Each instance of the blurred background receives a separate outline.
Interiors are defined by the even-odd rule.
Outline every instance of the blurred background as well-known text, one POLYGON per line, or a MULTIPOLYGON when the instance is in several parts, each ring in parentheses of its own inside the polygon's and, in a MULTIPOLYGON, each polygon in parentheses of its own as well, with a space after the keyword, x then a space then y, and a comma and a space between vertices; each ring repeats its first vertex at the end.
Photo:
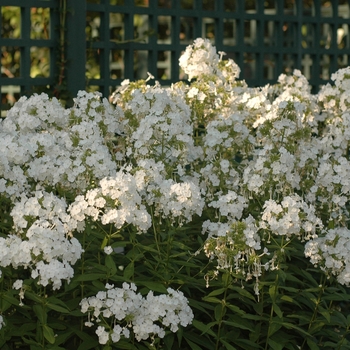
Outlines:
POLYGON ((1 72, 0 84, 2 117, 20 96, 43 91, 68 103, 79 89, 102 92, 107 98, 124 79, 146 79, 148 71, 165 86, 179 80, 187 80, 177 63, 183 50, 198 37, 209 38, 218 50, 227 53, 225 57, 234 59, 241 69, 240 79, 245 79, 250 86, 259 86, 276 82, 280 73, 291 73, 294 68, 300 69, 309 80, 315 93, 323 83, 329 82, 332 72, 349 65, 348 58, 350 51, 349 31, 350 17, 349 0, 125 0, 0 0, 1 14, 0 24, 1 72))

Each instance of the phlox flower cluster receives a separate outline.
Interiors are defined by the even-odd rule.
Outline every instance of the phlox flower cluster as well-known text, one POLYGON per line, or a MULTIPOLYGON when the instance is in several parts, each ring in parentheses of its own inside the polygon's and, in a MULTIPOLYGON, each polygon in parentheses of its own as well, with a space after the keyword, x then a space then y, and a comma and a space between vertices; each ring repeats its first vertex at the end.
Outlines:
POLYGON ((205 39, 199 38, 194 41, 193 45, 187 47, 184 53, 179 60, 179 65, 188 76, 189 80, 207 75, 218 75, 218 69, 219 56, 214 48, 211 44, 210 39, 205 39))
POLYGON ((126 84, 123 90, 113 96, 116 101, 121 101, 124 112, 124 116, 121 123, 123 135, 123 140, 118 144, 120 148, 124 150, 127 157, 132 156, 135 162, 148 158, 160 161, 169 166, 173 166, 179 164, 185 165, 189 162, 198 157, 198 150, 194 145, 192 136, 193 128, 190 116, 190 110, 187 104, 178 96, 165 89, 161 89, 157 86, 153 87, 147 86, 142 89, 126 84))
POLYGON ((44 286, 51 284, 53 289, 59 289, 62 284, 62 280, 70 281, 74 273, 73 266, 80 257, 83 251, 82 247, 78 239, 72 236, 72 232, 77 228, 77 222, 66 213, 66 204, 64 200, 57 197, 50 193, 39 191, 35 191, 31 197, 22 196, 21 200, 15 203, 11 213, 15 230, 18 234, 10 234, 6 237, 0 237, 0 245, 2 253, 0 259, 0 266, 3 267, 11 266, 16 269, 22 267, 31 271, 31 277, 37 280, 37 283, 44 286))
POLYGON ((206 241, 204 248, 205 254, 211 259, 217 259, 217 270, 227 270, 235 274, 237 278, 242 279, 247 281, 255 278, 254 290, 256 295, 259 296, 259 278, 263 272, 274 268, 274 258, 268 261, 262 262, 262 258, 271 254, 265 246, 262 250, 261 236, 257 233, 259 229, 256 224, 254 219, 251 215, 240 221, 232 220, 228 223, 204 221, 203 226, 203 232, 209 232, 209 237, 206 241))
POLYGON ((190 222, 195 214, 201 216, 205 203, 199 181, 200 175, 194 172, 190 175, 187 175, 186 170, 180 163, 174 170, 178 179, 168 178, 166 167, 163 162, 156 162, 152 159, 144 159, 139 162, 139 166, 133 170, 136 179, 139 184, 143 181, 144 185, 142 189, 138 185, 145 203, 154 207, 153 220, 158 220, 167 219, 173 224, 177 223, 180 227, 184 222, 190 222))
POLYGON ((242 95, 251 90, 247 86, 245 82, 237 80, 240 73, 240 69, 232 59, 224 60, 223 58, 226 54, 223 52, 216 53, 215 49, 211 44, 210 40, 198 38, 194 41, 193 45, 189 45, 179 60, 180 66, 191 82, 190 86, 180 82, 172 85, 171 90, 177 95, 182 97, 191 108, 192 118, 194 124, 196 128, 207 125, 208 121, 216 119, 220 115, 227 117, 235 112, 244 110, 245 100, 240 108, 237 102, 242 100, 242 95))
POLYGON ((238 170, 238 161, 244 163, 254 146, 255 141, 250 134, 248 129, 244 123, 244 116, 239 113, 235 113, 225 117, 221 115, 215 120, 209 122, 206 129, 206 133, 203 137, 203 143, 204 156, 206 160, 205 165, 201 167, 200 171, 204 183, 210 188, 225 192, 229 189, 236 189, 240 181, 240 176, 238 170))
POLYGON ((267 188, 273 189, 284 196, 302 189, 308 193, 313 183, 304 179, 314 178, 314 168, 318 166, 318 158, 321 147, 312 136, 314 129, 314 120, 306 115, 312 106, 312 100, 308 100, 296 102, 297 96, 292 95, 295 102, 289 101, 273 102, 269 113, 258 119, 254 124, 257 134, 258 141, 256 149, 252 152, 253 157, 247 164, 243 172, 243 180, 248 191, 252 193, 256 193, 261 195, 266 192, 267 188))
MULTIPOLYGON (((104 225, 112 224, 118 229, 127 224, 132 224, 137 228, 139 233, 146 231, 151 225, 151 218, 144 205, 141 197, 138 191, 136 180, 133 176, 123 170, 119 170, 115 177, 106 177, 100 181, 100 187, 95 188, 88 191, 85 196, 81 195, 77 196, 68 209, 71 217, 84 225, 85 219, 90 218, 95 221, 99 220, 104 225)), ((79 228, 82 230, 83 226, 79 228)))
POLYGON ((201 215, 204 204, 198 185, 190 180, 179 183, 171 179, 164 179, 163 167, 157 168, 158 164, 151 160, 143 159, 140 163, 138 168, 127 167, 117 172, 116 176, 102 179, 98 187, 87 191, 86 196, 78 195, 68 209, 72 218, 81 224, 79 228, 81 231, 84 227, 84 222, 88 217, 95 221, 99 220, 104 225, 113 224, 118 230, 125 225, 131 224, 136 228, 138 233, 146 232, 151 227, 152 221, 158 218, 166 218, 181 225, 192 220, 193 215, 201 215), (148 210, 150 204, 154 206, 153 220, 148 210))
POLYGON ((323 227, 322 221, 315 215, 315 210, 312 206, 308 206, 299 195, 295 195, 293 196, 288 196, 284 197, 280 204, 275 202, 277 201, 271 200, 265 201, 264 208, 259 225, 264 230, 266 230, 270 233, 277 235, 282 235, 289 239, 293 236, 298 236, 302 239, 308 240, 317 237, 316 230, 323 227))
POLYGON ((329 83, 322 87, 318 95, 319 100, 322 105, 325 109, 325 113, 329 116, 334 114, 339 115, 349 110, 350 102, 349 88, 350 86, 350 67, 345 68, 341 69, 331 75, 331 79, 334 83, 334 85, 329 84, 329 83))
POLYGON ((182 183, 177 183, 171 179, 165 180, 159 184, 159 192, 157 191, 154 198, 156 211, 155 214, 173 221, 178 219, 179 226, 181 226, 183 221, 187 222, 191 221, 194 214, 201 216, 204 204, 199 187, 193 182, 189 181, 182 183))
POLYGON ((70 189, 75 188, 82 190, 89 186, 92 180, 101 178, 116 171, 116 164, 109 149, 114 135, 119 132, 119 127, 117 115, 119 110, 111 107, 107 100, 100 101, 99 95, 80 92, 75 100, 75 105, 70 109, 64 109, 55 98, 50 99, 44 94, 31 96, 30 98, 22 97, 8 113, 6 118, 0 123, 0 134, 3 141, 0 153, 0 192, 12 197, 30 189, 37 183, 47 186, 59 186, 70 189))
POLYGON ((145 297, 138 293, 135 284, 123 283, 122 288, 113 287, 114 285, 106 284, 106 291, 100 291, 94 296, 83 299, 80 304, 82 313, 88 313, 89 320, 85 324, 90 327, 97 324, 96 334, 98 335, 100 344, 112 343, 116 343, 122 338, 130 338, 131 332, 138 342, 139 341, 155 337, 164 338, 167 329, 175 333, 181 326, 186 326, 192 322, 193 314, 187 300, 181 291, 176 291, 168 287, 167 294, 155 296, 151 290, 145 297), (111 320, 113 325, 109 326, 105 319, 111 320))
POLYGON ((336 276, 339 283, 346 285, 349 285, 350 277, 350 258, 349 254, 350 244, 350 230, 345 227, 338 227, 340 228, 326 230, 324 235, 306 243, 305 248, 305 256, 310 258, 310 260, 314 265, 319 267, 324 270, 328 274, 332 274, 336 276))

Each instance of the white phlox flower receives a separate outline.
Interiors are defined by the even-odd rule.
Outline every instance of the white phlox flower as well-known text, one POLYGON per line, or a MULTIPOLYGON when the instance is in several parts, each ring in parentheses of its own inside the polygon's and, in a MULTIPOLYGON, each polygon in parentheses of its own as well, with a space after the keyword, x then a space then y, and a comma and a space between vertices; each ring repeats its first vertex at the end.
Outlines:
MULTIPOLYGON (((176 291, 170 288, 167 289, 167 294, 163 294, 155 296, 151 290, 146 297, 141 296, 137 291, 136 285, 132 284, 123 283, 122 288, 116 288, 112 285, 106 285, 106 291, 101 291, 95 296, 83 299, 80 304, 82 313, 93 313, 95 321, 98 325, 96 333, 99 337, 100 344, 106 344, 110 339, 113 343, 117 343, 121 338, 129 338, 132 331, 137 341, 145 340, 157 336, 162 339, 165 335, 165 330, 168 329, 173 332, 177 331, 180 325, 184 327, 188 325, 192 322, 194 316, 186 298, 181 291, 176 291), (99 324, 98 318, 101 313, 104 317, 114 319, 114 324, 113 328, 106 329, 106 327, 99 324)), ((89 327, 94 323, 89 321, 89 327)))
POLYGON ((173 220, 177 220, 181 226, 184 222, 188 222, 192 220, 193 215, 201 215, 204 205, 204 200, 201 195, 201 191, 197 184, 196 184, 191 181, 187 181, 182 183, 178 183, 171 179, 164 179, 160 184, 159 182, 158 187, 150 188, 155 195, 153 197, 156 211, 156 215, 160 215, 163 217, 171 218, 173 220))
POLYGON ((1 314, 0 317, 0 331, 6 324, 4 318, 1 314))
POLYGON ((350 248, 350 230, 345 227, 338 227, 340 228, 326 230, 321 237, 317 237, 307 242, 305 246, 305 256, 309 258, 312 264, 319 267, 327 273, 336 276, 339 283, 348 286, 350 285, 350 256, 349 252, 350 248))
POLYGON ((5 140, 4 145, 0 150, 0 176, 4 179, 0 190, 10 196, 20 193, 28 189, 32 183, 53 186, 59 184, 67 189, 85 189, 90 181, 114 174, 116 170, 116 164, 113 157, 122 157, 118 152, 111 152, 115 147, 114 141, 115 135, 120 133, 120 124, 123 114, 120 108, 111 106, 105 98, 102 102, 97 94, 79 92, 74 105, 71 109, 64 109, 56 98, 50 99, 45 94, 34 95, 29 98, 21 98, 8 113, 0 128, 0 137, 5 140))
POLYGON ((60 289, 63 279, 69 282, 73 275, 73 269, 71 265, 74 265, 81 256, 83 250, 79 241, 74 237, 72 237, 72 233, 77 227, 77 222, 66 213, 66 205, 65 201, 53 195, 42 191, 35 191, 32 197, 22 196, 22 199, 16 203, 11 212, 13 219, 15 228, 21 236, 9 235, 5 238, 0 238, 0 245, 3 253, 0 262, 0 266, 6 266, 30 268, 32 272, 32 278, 38 278, 38 283, 45 286, 52 282, 53 289, 60 289))
POLYGON ((146 231, 151 226, 151 218, 145 206, 142 202, 137 183, 135 177, 126 171, 120 170, 115 177, 106 177, 100 181, 99 187, 88 191, 85 196, 77 196, 75 201, 69 206, 68 210, 70 214, 75 220, 83 222, 86 218, 90 217, 94 220, 100 220, 103 225, 112 224, 119 229, 125 224, 132 224, 137 228, 139 233, 146 231))
POLYGON ((233 191, 229 190, 227 194, 221 194, 220 191, 217 195, 218 199, 209 203, 208 206, 218 209, 220 216, 223 216, 234 219, 241 219, 244 208, 246 208, 248 204, 246 199, 242 196, 233 191))
POLYGON ((188 76, 189 80, 200 77, 204 75, 214 75, 218 73, 218 69, 219 57, 216 51, 215 47, 212 46, 210 40, 206 39, 199 38, 194 41, 193 45, 188 46, 185 51, 182 55, 179 60, 179 65, 188 76))
POLYGON ((283 197, 280 203, 279 203, 274 200, 266 200, 263 207, 264 208, 259 225, 262 229, 277 235, 284 235, 289 239, 294 236, 295 236, 303 240, 308 240, 317 236, 316 230, 322 229, 323 225, 321 220, 316 215, 314 207, 305 203, 301 197, 297 195, 283 197))

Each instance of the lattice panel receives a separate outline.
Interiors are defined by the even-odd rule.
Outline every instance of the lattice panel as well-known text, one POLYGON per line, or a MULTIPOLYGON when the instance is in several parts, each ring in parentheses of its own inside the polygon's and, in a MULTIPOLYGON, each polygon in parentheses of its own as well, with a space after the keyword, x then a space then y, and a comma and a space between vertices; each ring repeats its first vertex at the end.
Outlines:
POLYGON ((28 0, 24 1, 12 0, 5 1, 0 0, 1 14, 0 20, 1 30, 0 44, 1 52, 1 76, 0 81, 2 110, 7 108, 23 94, 29 94, 35 91, 39 91, 54 83, 55 51, 57 44, 57 38, 56 34, 57 24, 57 11, 55 12, 57 1, 53 0, 28 0))
MULTIPOLYGON (((331 74, 338 69, 349 65, 350 42, 349 35, 350 13, 348 0, 187 0, 75 0, 66 2, 68 7, 65 36, 67 62, 65 76, 68 91, 73 97, 79 89, 100 90, 106 97, 125 79, 132 80, 146 78, 149 71, 163 86, 187 77, 179 69, 178 60, 184 49, 198 37, 209 38, 219 51, 223 51, 237 62, 241 69, 241 77, 251 86, 259 86, 276 82, 279 74, 292 72, 295 68, 300 69, 313 85, 315 91, 330 79, 331 74)), ((59 38, 60 23, 58 5, 66 0, 0 0, 1 14, 1 81, 2 104, 9 105, 21 94, 28 93, 58 82, 55 51, 59 38), (9 7, 17 21, 6 18, 9 7)))

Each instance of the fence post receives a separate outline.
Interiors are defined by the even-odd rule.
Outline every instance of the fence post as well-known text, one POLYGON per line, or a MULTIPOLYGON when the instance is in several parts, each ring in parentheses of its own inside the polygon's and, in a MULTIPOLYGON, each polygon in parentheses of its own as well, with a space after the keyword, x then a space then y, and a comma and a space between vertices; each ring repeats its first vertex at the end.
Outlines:
POLYGON ((67 88, 72 98, 74 98, 79 90, 84 90, 86 87, 85 77, 86 57, 86 39, 85 35, 86 17, 86 0, 67 0, 68 5, 67 8, 67 39, 66 44, 67 56, 67 63, 66 76, 67 88))

